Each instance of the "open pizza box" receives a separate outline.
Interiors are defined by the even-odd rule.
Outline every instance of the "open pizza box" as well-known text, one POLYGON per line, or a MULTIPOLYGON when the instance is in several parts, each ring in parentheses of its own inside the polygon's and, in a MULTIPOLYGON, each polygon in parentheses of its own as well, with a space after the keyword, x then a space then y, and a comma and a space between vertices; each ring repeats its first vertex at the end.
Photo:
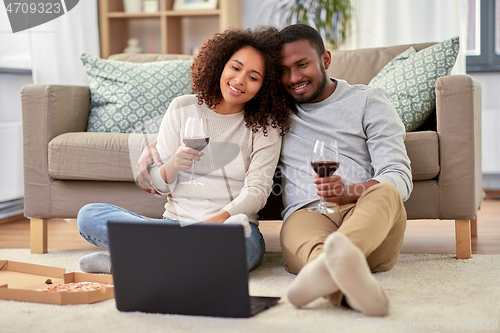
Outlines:
POLYGON ((85 304, 98 302, 109 299, 114 298, 114 287, 107 287, 105 291, 100 290, 96 290, 80 292, 54 292, 40 291, 48 287, 73 282, 95 282, 100 283, 113 284, 113 279, 111 275, 92 274, 75 272, 71 273, 65 273, 65 268, 60 268, 19 262, 6 260, 0 260, 0 299, 63 305, 72 304, 85 304), (47 283, 50 278, 51 285, 47 283))

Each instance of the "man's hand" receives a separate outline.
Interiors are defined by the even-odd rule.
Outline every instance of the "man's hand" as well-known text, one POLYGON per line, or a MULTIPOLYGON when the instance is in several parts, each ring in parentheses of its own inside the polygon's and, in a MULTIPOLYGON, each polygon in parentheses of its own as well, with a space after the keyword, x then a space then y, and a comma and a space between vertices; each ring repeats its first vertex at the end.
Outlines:
POLYGON ((163 164, 161 160, 158 152, 155 147, 156 147, 157 142, 153 142, 143 150, 137 164, 136 169, 137 176, 136 183, 138 185, 144 190, 149 193, 154 194, 156 193, 152 184, 153 183, 149 175, 147 168, 149 165, 153 163, 160 167, 163 164))
POLYGON ((368 188, 379 183, 374 180, 370 180, 364 183, 361 183, 346 185, 340 176, 336 175, 329 177, 320 177, 316 174, 313 181, 316 185, 318 195, 324 197, 324 201, 335 203, 339 205, 342 205, 356 202, 368 188))

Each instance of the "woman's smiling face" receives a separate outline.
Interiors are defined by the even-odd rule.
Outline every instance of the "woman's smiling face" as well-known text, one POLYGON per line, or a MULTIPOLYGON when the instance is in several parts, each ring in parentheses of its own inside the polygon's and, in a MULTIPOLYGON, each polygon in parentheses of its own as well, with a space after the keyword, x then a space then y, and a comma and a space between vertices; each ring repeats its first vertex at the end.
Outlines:
POLYGON ((233 111, 232 113, 242 111, 246 103, 256 96, 263 84, 265 73, 265 61, 262 54, 252 47, 246 46, 235 52, 226 64, 222 73, 220 80, 221 93, 223 98, 221 102, 222 106, 224 105, 233 111))

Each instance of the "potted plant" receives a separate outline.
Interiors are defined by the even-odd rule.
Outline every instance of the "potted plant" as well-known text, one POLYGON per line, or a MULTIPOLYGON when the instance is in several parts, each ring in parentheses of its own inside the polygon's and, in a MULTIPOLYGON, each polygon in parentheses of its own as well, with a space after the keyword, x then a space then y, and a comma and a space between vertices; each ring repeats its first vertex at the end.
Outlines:
POLYGON ((329 49, 336 49, 345 41, 351 20, 351 16, 352 8, 350 0, 270 0, 265 10, 269 13, 269 22, 282 27, 292 24, 299 23, 307 24, 315 28, 319 31, 325 42, 325 46, 329 49))

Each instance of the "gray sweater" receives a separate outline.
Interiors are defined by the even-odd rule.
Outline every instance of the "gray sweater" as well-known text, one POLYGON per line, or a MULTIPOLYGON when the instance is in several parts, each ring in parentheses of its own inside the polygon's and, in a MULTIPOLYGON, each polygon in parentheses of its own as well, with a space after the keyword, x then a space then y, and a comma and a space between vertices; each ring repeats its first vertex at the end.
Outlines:
POLYGON ((382 89, 368 87, 364 85, 351 85, 342 80, 337 80, 337 86, 333 94, 323 101, 297 105, 298 112, 291 117, 290 131, 283 139, 280 162, 283 174, 282 186, 285 209, 282 214, 285 221, 291 213, 303 207, 316 205, 319 200, 313 178, 315 174, 310 164, 310 159, 314 143, 317 139, 326 140, 336 140, 339 148, 340 166, 336 173, 341 176, 346 184, 361 183, 373 179, 379 182, 384 182, 394 184, 405 202, 408 198, 413 188, 410 164, 404 143, 405 127, 382 89))

